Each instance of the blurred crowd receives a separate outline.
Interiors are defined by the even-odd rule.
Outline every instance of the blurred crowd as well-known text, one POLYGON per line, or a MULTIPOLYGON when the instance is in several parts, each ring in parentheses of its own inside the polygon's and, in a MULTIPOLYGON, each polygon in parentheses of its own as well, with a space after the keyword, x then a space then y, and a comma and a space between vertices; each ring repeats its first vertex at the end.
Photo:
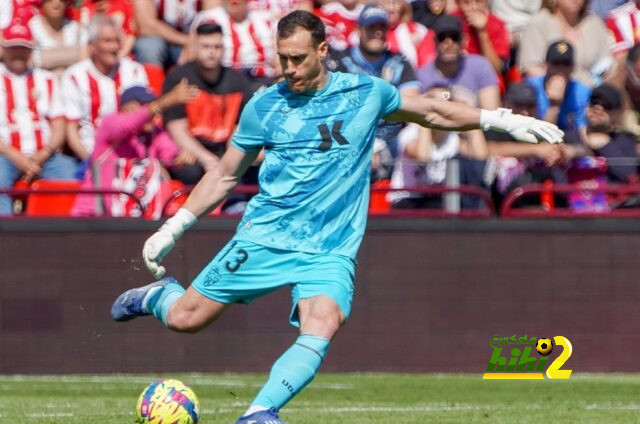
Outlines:
MULTIPOLYGON (((394 85, 405 95, 442 99, 490 109, 502 107, 557 124, 567 134, 563 145, 517 143, 506 135, 479 130, 462 133, 439 131, 403 124, 380 121, 374 147, 372 179, 394 189, 385 196, 393 209, 442 207, 440 196, 415 192, 411 188, 446 184, 448 179, 487 190, 498 204, 514 188, 531 183, 637 184, 640 128, 640 0, 381 0, 377 3, 343 0, 0 0, 1 57, 0 72, 0 190, 39 180, 77 180, 84 189, 126 190, 136 194, 149 216, 158 216, 163 189, 168 183, 194 185, 224 152, 245 104, 254 93, 282 79, 274 42, 277 19, 298 8, 314 12, 325 22, 330 49, 329 70, 379 76, 394 85), (454 159, 456 176, 447 165, 454 159)), ((140 206, 125 196, 77 196, 73 215, 137 216, 140 206)), ((567 200, 575 211, 592 211, 612 207, 605 196, 573 195, 567 200)), ((10 196, 0 195, 0 215, 15 214, 15 203, 10 196)), ((241 212, 247 199, 238 194, 224 208, 241 212)), ((260 165, 256 163, 245 177, 245 184, 256 184, 260 165)))

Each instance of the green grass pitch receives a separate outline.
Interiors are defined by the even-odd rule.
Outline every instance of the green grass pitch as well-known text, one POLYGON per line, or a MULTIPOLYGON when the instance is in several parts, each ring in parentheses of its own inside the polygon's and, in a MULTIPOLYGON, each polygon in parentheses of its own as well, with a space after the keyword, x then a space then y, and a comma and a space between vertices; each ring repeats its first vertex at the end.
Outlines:
MULTIPOLYGON (((482 381, 481 375, 427 374, 408 375, 388 374, 320 374, 312 384, 282 411, 282 418, 289 424, 428 423, 541 423, 545 422, 576 423, 628 423, 640 421, 640 376, 612 374, 575 374, 568 380, 506 381, 482 381)), ((159 376, 142 375, 58 376, 0 376, 0 423, 15 424, 29 423, 66 424, 112 424, 133 423, 137 396, 148 383, 159 377, 181 379, 194 389, 200 400, 202 412, 200 423, 232 423, 243 412, 264 379, 265 375, 231 374, 176 374, 159 376)))

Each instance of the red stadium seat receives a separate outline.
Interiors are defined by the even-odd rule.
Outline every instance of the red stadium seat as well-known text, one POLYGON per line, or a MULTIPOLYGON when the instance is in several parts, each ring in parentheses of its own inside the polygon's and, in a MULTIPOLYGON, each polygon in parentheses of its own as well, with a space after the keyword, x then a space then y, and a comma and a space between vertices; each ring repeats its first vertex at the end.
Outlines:
POLYGON ((162 94, 162 90, 165 78, 165 74, 164 69, 160 66, 152 64, 144 64, 144 68, 149 82, 149 86, 155 95, 159 96, 162 94))
POLYGON ((188 194, 183 183, 177 180, 168 180, 170 181, 163 182, 161 188, 161 196, 164 204, 163 211, 163 215, 168 216, 173 216, 186 200, 188 196, 188 194))
POLYGON ((375 191, 375 189, 390 189, 390 180, 385 179, 376 181, 371 185, 372 191, 370 197, 369 213, 388 213, 391 209, 391 205, 389 201, 387 201, 387 191, 375 191))
POLYGON ((34 192, 28 195, 27 203, 25 211, 25 216, 69 216, 76 197, 76 193, 44 194, 38 194, 37 191, 53 191, 58 190, 62 191, 75 190, 80 190, 81 186, 81 182, 74 180, 49 180, 41 179, 33 182, 29 187, 34 192))

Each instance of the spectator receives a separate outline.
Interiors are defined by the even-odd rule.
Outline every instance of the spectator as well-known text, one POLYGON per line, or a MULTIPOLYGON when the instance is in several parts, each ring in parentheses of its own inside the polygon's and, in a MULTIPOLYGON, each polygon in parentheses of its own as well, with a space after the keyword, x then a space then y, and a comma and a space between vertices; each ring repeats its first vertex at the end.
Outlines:
POLYGON ((548 46, 553 42, 560 40, 565 40, 575 48, 575 64, 574 77, 591 88, 599 84, 604 75, 609 71, 613 63, 610 53, 610 36, 602 20, 595 15, 587 12, 586 0, 545 0, 541 11, 532 18, 522 37, 519 54, 519 62, 521 70, 529 76, 539 76, 545 74, 544 63, 545 53, 548 46))
POLYGON ((68 67, 86 57, 87 32, 79 23, 65 18, 67 0, 43 0, 39 15, 34 16, 29 22, 30 29, 34 37, 35 47, 33 54, 34 65, 60 73, 68 67))
POLYGON ((132 53, 136 38, 136 30, 134 20, 132 3, 128 0, 85 0, 79 5, 75 2, 67 2, 71 3, 67 9, 69 17, 80 24, 83 28, 87 28, 95 15, 100 14, 111 17, 119 26, 122 37, 122 42, 119 57, 127 57, 132 53))
POLYGON ((629 51, 626 62, 626 69, 625 88, 629 107, 626 109, 624 117, 624 129, 635 135, 638 140, 640 140, 640 44, 638 44, 629 51))
POLYGON ((241 71, 251 78, 262 82, 271 83, 270 79, 275 76, 275 53, 274 44, 275 38, 269 13, 265 11, 250 11, 247 5, 247 0, 224 0, 224 7, 218 7, 200 12, 195 18, 192 25, 194 29, 203 22, 214 22, 222 28, 224 52, 222 60, 223 66, 241 71))
POLYGON ((248 0, 248 6, 250 11, 266 11, 270 16, 270 21, 275 23, 284 16, 295 10, 305 10, 313 13, 313 0, 248 0))
POLYGON ((196 60, 177 68, 168 75, 163 92, 168 93, 181 81, 186 78, 188 82, 202 89, 197 98, 185 105, 176 105, 164 111, 163 115, 165 124, 171 136, 188 157, 191 165, 172 170, 172 176, 186 184, 194 184, 201 178, 205 171, 212 169, 226 149, 226 145, 235 128, 240 112, 253 93, 254 84, 246 77, 239 72, 221 65, 224 52, 222 28, 217 24, 206 22, 196 27, 195 46, 196 60))
POLYGON ((635 45, 640 43, 640 0, 630 0, 610 11, 606 19, 606 27, 610 30, 614 37, 615 41, 611 49, 614 54, 622 54, 624 60, 627 51, 635 45))
MULTIPOLYGON (((499 204, 503 196, 517 187, 531 183, 542 183, 548 179, 555 180, 562 174, 562 170, 550 168, 565 163, 566 159, 564 146, 545 143, 532 144, 517 142, 508 134, 490 131, 485 133, 490 157, 495 157, 496 171, 494 187, 494 201, 499 204)), ((515 113, 533 117, 537 116, 538 102, 538 93, 534 86, 525 82, 510 85, 505 96, 505 106, 515 113)))
POLYGON ((528 78, 527 81, 535 87, 538 95, 538 105, 537 118, 554 123, 564 130, 583 130, 586 125, 585 110, 589 102, 590 88, 572 77, 575 63, 573 47, 567 41, 558 41, 553 43, 548 47, 546 57, 546 75, 528 78))
MULTIPOLYGON (((443 131, 421 127, 415 124, 409 124, 400 134, 398 138, 398 156, 391 181, 391 188, 398 189, 408 189, 426 185, 436 185, 445 183, 447 163, 450 159, 457 158, 460 162, 460 183, 483 186, 484 163, 488 154, 487 146, 483 135, 480 130, 469 131, 464 134, 451 131, 443 131)), ((426 195, 413 192, 396 191, 388 194, 387 199, 392 202, 393 209, 410 209, 432 207, 442 207, 441 196, 426 195)), ((446 99, 456 102, 467 103, 467 98, 459 99, 456 94, 443 87, 433 86, 424 95, 429 98, 446 99)))
POLYGON ((509 37, 504 22, 489 11, 488 0, 456 0, 458 8, 452 15, 462 20, 463 28, 464 50, 471 54, 476 54, 484 56, 491 64, 497 74, 500 75, 507 64, 509 59, 509 37))
MULTIPOLYGON (((637 180, 638 168, 638 156, 636 150, 636 140, 633 135, 625 131, 620 131, 623 109, 622 96, 618 89, 612 84, 604 83, 592 91, 586 114, 588 123, 584 142, 594 156, 607 158, 607 180, 611 183, 625 183, 637 180)), ((572 142, 577 139, 578 135, 573 134, 572 142)))
POLYGON ((433 31, 428 30, 427 28, 411 19, 411 10, 409 5, 403 0, 383 0, 380 5, 385 8, 389 16, 389 29, 387 33, 387 48, 393 53, 399 53, 404 55, 414 69, 420 68, 432 61, 435 57, 435 48, 433 31))
POLYGON ((0 7, 0 31, 4 31, 10 24, 14 23, 18 20, 23 23, 28 22, 31 18, 37 14, 37 7, 41 0, 9 0, 3 2, 2 7, 0 7))
POLYGON ((139 35, 136 41, 134 49, 137 60, 142 63, 167 68, 178 63, 183 52, 183 48, 189 44, 189 37, 187 33, 196 14, 202 10, 218 6, 220 0, 164 0, 159 3, 153 0, 133 0, 134 14, 138 27, 139 35))
POLYGON ((75 156, 82 161, 88 159, 93 150, 95 131, 103 117, 117 110, 118 98, 124 89, 136 85, 147 86, 147 78, 142 65, 126 58, 119 58, 121 43, 118 31, 118 26, 110 17, 96 14, 89 27, 89 57, 67 69, 62 78, 65 97, 65 109, 68 122, 67 131, 67 141, 75 156))
MULTIPOLYGON (((388 38, 389 22, 388 14, 384 8, 371 3, 364 8, 358 20, 357 34, 360 44, 342 52, 335 52, 327 63, 328 69, 357 74, 373 75, 384 79, 398 88, 403 95, 419 95, 419 84, 410 63, 400 54, 391 53, 385 46, 385 42, 388 38)), ((389 178, 393 163, 396 150, 396 137, 402 127, 402 123, 381 121, 377 130, 374 152, 373 179, 389 178)))
MULTIPOLYGON (((0 92, 0 141, 0 188, 9 188, 20 178, 29 181, 39 177, 51 179, 72 179, 74 174, 74 163, 72 159, 57 152, 64 140, 64 110, 57 78, 51 72, 29 66, 31 56, 34 45, 32 35, 27 25, 18 22, 10 25, 3 32, 4 66, 0 67, 0 78, 2 85, 0 92)), ((0 198, 0 215, 12 215, 11 199, 3 194, 0 198)))
POLYGON ((335 50, 344 50, 358 43, 354 34, 357 27, 357 21, 362 11, 364 6, 356 0, 339 0, 337 1, 332 1, 322 6, 317 13, 322 19, 326 28, 327 40, 331 48, 335 50))
POLYGON ((435 24, 439 18, 447 13, 446 4, 446 0, 414 0, 410 2, 411 4, 412 14, 415 21, 430 29, 434 28, 435 24))
MULTIPOLYGON (((120 100, 120 111, 105 117, 97 130, 95 149, 91 155, 90 166, 84 176, 83 189, 126 189, 133 186, 138 192, 144 193, 140 199, 152 218, 158 218, 162 208, 154 207, 154 200, 160 195, 161 165, 168 166, 175 164, 179 150, 166 131, 154 123, 154 118, 160 113, 168 108, 191 101, 198 93, 198 89, 183 81, 177 85, 168 93, 158 99, 147 88, 140 86, 133 86, 124 91, 120 100), (132 180, 141 173, 147 178, 139 178, 137 182, 132 180)), ((116 195, 112 196, 78 195, 72 211, 73 216, 130 216, 141 215, 137 205, 127 196, 116 195)))
POLYGON ((517 45, 522 35, 533 15, 540 11, 542 0, 490 0, 490 9, 492 13, 506 24, 506 28, 511 38, 511 45, 517 45))
POLYGON ((460 94, 460 89, 466 89, 469 97, 475 98, 473 104, 486 109, 494 109, 500 106, 500 99, 497 75, 488 60, 481 55, 465 54, 462 48, 462 25, 458 18, 448 15, 439 19, 435 27, 436 43, 436 59, 426 66, 417 71, 417 76, 423 92, 434 86, 445 87, 455 86, 460 94))

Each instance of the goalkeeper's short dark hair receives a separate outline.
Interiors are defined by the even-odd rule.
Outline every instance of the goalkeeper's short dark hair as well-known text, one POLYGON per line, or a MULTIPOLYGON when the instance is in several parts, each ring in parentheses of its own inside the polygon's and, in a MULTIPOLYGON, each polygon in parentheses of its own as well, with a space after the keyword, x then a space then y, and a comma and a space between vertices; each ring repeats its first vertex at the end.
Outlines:
POLYGON ((304 29, 311 33, 312 42, 314 47, 316 47, 325 40, 326 37, 324 25, 319 17, 307 11, 296 10, 281 18, 277 27, 277 37, 280 38, 285 39, 291 36, 299 27, 304 29))

